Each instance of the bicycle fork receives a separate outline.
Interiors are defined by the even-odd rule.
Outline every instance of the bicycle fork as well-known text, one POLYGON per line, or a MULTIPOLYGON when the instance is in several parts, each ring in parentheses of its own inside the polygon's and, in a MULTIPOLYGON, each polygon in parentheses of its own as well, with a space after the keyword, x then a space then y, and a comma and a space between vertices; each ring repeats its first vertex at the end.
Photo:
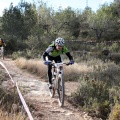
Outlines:
POLYGON ((57 77, 56 81, 57 85, 56 83, 56 87, 58 90, 58 85, 60 81, 61 83, 61 79, 63 74, 63 69, 62 68, 64 67, 60 66, 61 67, 57 70, 58 72, 56 77, 57 77))

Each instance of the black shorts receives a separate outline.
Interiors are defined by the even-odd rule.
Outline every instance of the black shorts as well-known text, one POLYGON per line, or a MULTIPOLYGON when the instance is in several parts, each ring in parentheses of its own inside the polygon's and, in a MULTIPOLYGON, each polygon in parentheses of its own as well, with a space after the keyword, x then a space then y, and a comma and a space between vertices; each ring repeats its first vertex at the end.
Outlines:
POLYGON ((60 56, 54 57, 48 55, 48 60, 55 61, 53 62, 58 63, 62 62, 61 57, 60 56))

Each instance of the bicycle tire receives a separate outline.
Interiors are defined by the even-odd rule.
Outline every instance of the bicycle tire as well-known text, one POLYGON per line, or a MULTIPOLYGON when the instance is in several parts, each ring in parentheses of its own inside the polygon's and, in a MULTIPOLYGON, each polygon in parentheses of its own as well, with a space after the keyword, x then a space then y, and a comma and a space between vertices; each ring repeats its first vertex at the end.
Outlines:
POLYGON ((4 49, 3 47, 2 56, 3 61, 4 59, 4 49))
POLYGON ((58 96, 59 106, 62 107, 64 106, 64 102, 65 92, 64 83, 64 79, 62 74, 60 74, 58 80, 58 90, 57 88, 58 96))
POLYGON ((50 94, 51 97, 54 98, 55 92, 55 80, 52 80, 52 89, 49 88, 50 94))
POLYGON ((4 61, 4 47, 1 47, 1 56, 4 61))

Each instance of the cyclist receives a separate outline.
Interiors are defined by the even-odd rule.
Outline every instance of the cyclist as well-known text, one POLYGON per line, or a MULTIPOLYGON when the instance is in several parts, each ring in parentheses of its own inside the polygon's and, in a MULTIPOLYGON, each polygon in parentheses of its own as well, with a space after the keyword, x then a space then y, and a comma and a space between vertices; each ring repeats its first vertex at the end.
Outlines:
POLYGON ((48 65, 48 75, 49 85, 49 89, 53 88, 52 87, 52 81, 51 83, 52 75, 52 71, 51 73, 52 66, 49 64, 54 60, 55 63, 59 63, 62 62, 61 57, 60 55, 64 53, 67 55, 70 61, 70 64, 74 64, 74 62, 73 58, 70 53, 68 49, 63 45, 65 44, 64 39, 59 37, 59 38, 56 39, 53 44, 49 45, 48 47, 43 54, 43 58, 45 66, 46 65, 48 65))
POLYGON ((2 47, 6 46, 6 45, 3 39, 1 37, 0 40, 0 47, 2 47))

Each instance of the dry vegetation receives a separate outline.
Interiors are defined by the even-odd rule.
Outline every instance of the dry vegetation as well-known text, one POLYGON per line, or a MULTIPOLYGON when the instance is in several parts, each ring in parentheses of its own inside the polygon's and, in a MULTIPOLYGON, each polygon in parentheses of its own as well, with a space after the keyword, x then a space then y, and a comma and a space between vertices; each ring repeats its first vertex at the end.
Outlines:
MULTIPOLYGON (((42 60, 34 59, 32 59, 28 60, 24 58, 20 58, 16 60, 16 63, 19 68, 24 69, 25 69, 30 72, 34 74, 36 74, 41 78, 47 79, 47 66, 45 65, 44 64, 42 60)), ((66 81, 74 81, 72 80, 76 81, 78 80, 80 76, 88 72, 92 71, 93 68, 90 66, 88 66, 84 63, 75 63, 74 65, 66 66, 64 66, 64 70, 65 78, 66 81)))
POLYGON ((22 112, 12 114, 11 112, 11 114, 7 112, 2 112, 4 111, 0 109, 0 120, 28 120, 30 119, 26 118, 26 116, 22 114, 22 112))
MULTIPOLYGON (((103 119, 104 120, 108 119, 110 113, 110 118, 111 118, 115 117, 120 119, 119 114, 119 110, 116 110, 114 107, 114 103, 115 105, 117 101, 119 104, 119 95, 118 91, 120 91, 119 89, 120 73, 120 69, 119 64, 115 64, 114 62, 103 62, 102 60, 95 58, 91 59, 87 58, 89 59, 87 61, 83 61, 79 63, 75 63, 74 65, 64 67, 64 72, 65 80, 68 81, 79 81, 79 86, 76 92, 71 94, 71 99, 70 97, 69 102, 73 103, 76 106, 81 108, 79 109, 83 109, 86 111, 92 116, 94 117, 95 116, 103 119), (113 108, 113 112, 112 109, 112 107, 113 108)), ((34 74, 36 74, 40 77, 44 79, 47 79, 47 66, 44 65, 42 60, 34 59, 32 59, 28 60, 24 58, 20 58, 16 60, 16 63, 20 68, 25 69, 34 74)), ((119 119, 114 119, 117 120, 119 119)))
POLYGON ((41 78, 46 78, 46 74, 47 70, 45 65, 44 65, 42 61, 41 63, 41 61, 36 59, 35 61, 34 59, 28 60, 24 58, 20 58, 16 60, 16 63, 18 67, 22 69, 26 69, 28 71, 34 74, 40 75, 38 76, 41 78))
POLYGON ((9 83, 11 82, 9 82, 10 78, 9 77, 3 68, 0 65, 0 74, 1 72, 0 77, 0 120, 28 120, 28 118, 26 118, 25 112, 26 111, 22 110, 22 106, 20 101, 19 98, 17 91, 16 93, 16 88, 11 87, 9 83))

